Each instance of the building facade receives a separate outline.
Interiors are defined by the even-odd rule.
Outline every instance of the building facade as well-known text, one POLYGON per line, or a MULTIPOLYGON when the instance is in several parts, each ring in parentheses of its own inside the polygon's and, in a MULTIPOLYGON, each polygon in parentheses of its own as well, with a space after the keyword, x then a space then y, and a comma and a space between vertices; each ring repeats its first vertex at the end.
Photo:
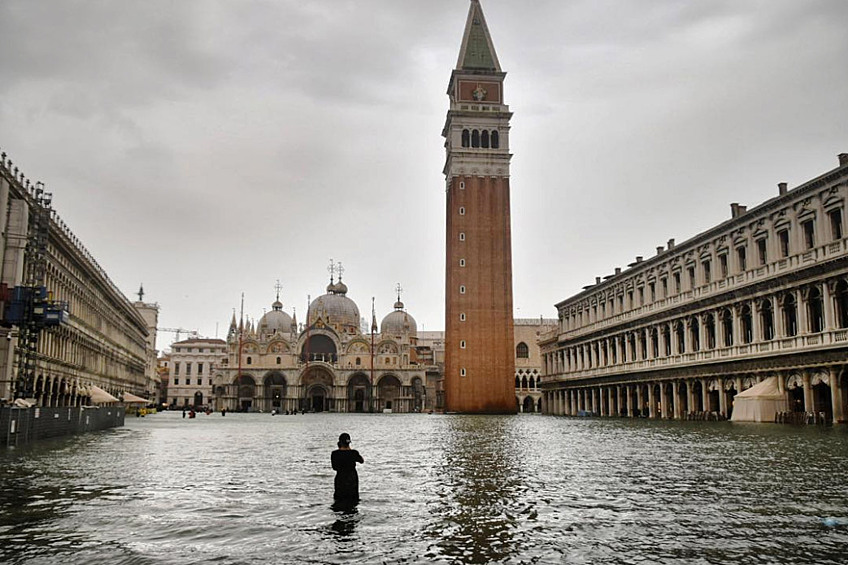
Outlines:
POLYGON ((452 73, 448 88, 450 107, 443 131, 447 156, 444 172, 446 178, 447 208, 446 218, 445 403, 447 411, 478 413, 515 413, 512 383, 515 367, 512 351, 513 342, 512 281, 509 170, 511 156, 509 150, 510 111, 504 100, 503 89, 505 74, 501 69, 479 1, 472 0, 456 68, 452 73))
POLYGON ((266 411, 397 412, 420 412, 436 410, 435 388, 439 373, 437 366, 425 364, 435 356, 419 347, 416 321, 406 310, 398 295, 393 311, 386 315, 378 327, 373 310, 370 331, 363 331, 359 307, 348 295, 348 288, 339 277, 338 283, 332 277, 325 293, 309 304, 305 325, 300 327, 295 316, 285 312, 279 297, 257 323, 232 320, 226 344, 226 358, 215 370, 212 402, 216 410, 266 411))
POLYGON ((732 203, 730 219, 678 245, 671 240, 647 261, 640 257, 625 270, 619 270, 556 305, 559 315, 557 330, 542 337, 544 411, 551 414, 583 414, 645 416, 654 418, 731 417, 735 395, 772 376, 792 412, 811 414, 824 421, 845 422, 848 399, 848 247, 844 225, 845 204, 848 193, 848 155, 841 154, 838 167, 792 189, 780 182, 778 196, 751 209, 732 203))
POLYGON ((542 358, 538 343, 541 336, 547 334, 557 327, 557 319, 547 319, 541 318, 514 319, 515 396, 516 410, 523 413, 542 413, 542 391, 541 387, 542 369, 542 358))
POLYGON ((227 342, 221 339, 207 338, 193 338, 173 343, 167 361, 163 360, 168 369, 167 388, 167 403, 172 407, 205 407, 211 403, 214 371, 227 359, 227 342))
POLYGON ((25 397, 42 406, 84 406, 89 400, 92 385, 98 387, 117 397, 126 392, 145 398, 153 387, 154 367, 151 363, 151 349, 155 351, 155 337, 149 338, 150 312, 141 313, 119 289, 52 208, 52 195, 39 183, 31 184, 3 152, 0 158, 0 247, 2 253, 0 309, 3 313, 3 325, 0 332, 6 339, 0 339, 0 397, 6 400, 25 397), (44 325, 37 333, 26 329, 23 320, 43 319, 47 313, 52 313, 54 325, 44 325), (35 289, 36 299, 26 302, 26 288, 35 289))

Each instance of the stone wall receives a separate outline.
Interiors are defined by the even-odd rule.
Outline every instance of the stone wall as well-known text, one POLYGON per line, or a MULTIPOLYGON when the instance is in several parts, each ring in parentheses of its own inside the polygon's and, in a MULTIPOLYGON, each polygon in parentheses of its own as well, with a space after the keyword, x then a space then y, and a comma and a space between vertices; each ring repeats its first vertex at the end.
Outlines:
POLYGON ((125 407, 38 407, 26 408, 4 407, 0 408, 0 445, 12 446, 25 444, 42 439, 123 426, 125 417, 125 407))

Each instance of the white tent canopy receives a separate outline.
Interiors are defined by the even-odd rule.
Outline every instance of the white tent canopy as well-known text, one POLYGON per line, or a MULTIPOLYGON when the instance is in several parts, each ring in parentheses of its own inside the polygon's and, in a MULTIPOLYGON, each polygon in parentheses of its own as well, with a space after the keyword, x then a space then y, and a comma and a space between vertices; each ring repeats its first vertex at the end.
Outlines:
POLYGON ((104 390, 94 385, 91 385, 88 390, 90 394, 91 399, 92 403, 99 404, 114 402, 119 402, 119 400, 104 390))
POLYGON ((148 400, 140 397, 128 392, 124 392, 122 395, 122 401, 125 403, 139 403, 148 404, 149 402, 148 400))
POLYGON ((786 393, 779 390, 777 377, 769 377, 756 385, 736 395, 734 399, 731 421, 738 422, 774 422, 776 413, 788 411, 788 401, 786 393))

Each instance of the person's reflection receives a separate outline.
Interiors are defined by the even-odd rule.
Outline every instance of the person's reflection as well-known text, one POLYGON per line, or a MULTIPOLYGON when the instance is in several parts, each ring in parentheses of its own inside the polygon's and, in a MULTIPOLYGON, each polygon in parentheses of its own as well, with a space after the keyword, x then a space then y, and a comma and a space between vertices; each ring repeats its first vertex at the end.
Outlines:
POLYGON ((353 534, 359 519, 357 507, 357 501, 349 501, 341 500, 334 503, 331 507, 337 518, 335 522, 331 525, 331 530, 338 536, 342 538, 349 537, 353 534))

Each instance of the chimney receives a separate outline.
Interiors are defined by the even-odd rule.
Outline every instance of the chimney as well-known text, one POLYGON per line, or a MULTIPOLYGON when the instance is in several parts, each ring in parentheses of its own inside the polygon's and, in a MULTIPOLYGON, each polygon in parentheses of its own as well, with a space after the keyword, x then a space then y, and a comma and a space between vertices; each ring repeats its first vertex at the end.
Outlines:
POLYGON ((739 204, 737 203, 732 203, 730 204, 731 210, 731 219, 735 218, 739 216, 739 204))
POLYGON ((669 239, 667 243, 667 248, 670 250, 674 248, 675 244, 675 239, 671 238, 673 239, 669 239))
POLYGON ((636 262, 637 264, 642 262, 643 260, 643 256, 637 256, 636 258, 636 262))
POLYGON ((601 277, 596 277, 595 280, 595 284, 598 285, 601 283, 601 277))
POLYGON ((839 163, 839 165, 842 166, 848 165, 848 153, 842 153, 838 155, 839 163))
POLYGON ((663 254, 664 248, 663 246, 658 246, 656 247, 657 255, 663 254))
POLYGON ((779 193, 780 197, 786 194, 788 189, 787 188, 787 183, 785 182, 780 182, 782 183, 778 183, 779 193))
POLYGON ((620 267, 616 267, 615 270, 615 275, 620 275, 621 273, 621 269, 620 267))

